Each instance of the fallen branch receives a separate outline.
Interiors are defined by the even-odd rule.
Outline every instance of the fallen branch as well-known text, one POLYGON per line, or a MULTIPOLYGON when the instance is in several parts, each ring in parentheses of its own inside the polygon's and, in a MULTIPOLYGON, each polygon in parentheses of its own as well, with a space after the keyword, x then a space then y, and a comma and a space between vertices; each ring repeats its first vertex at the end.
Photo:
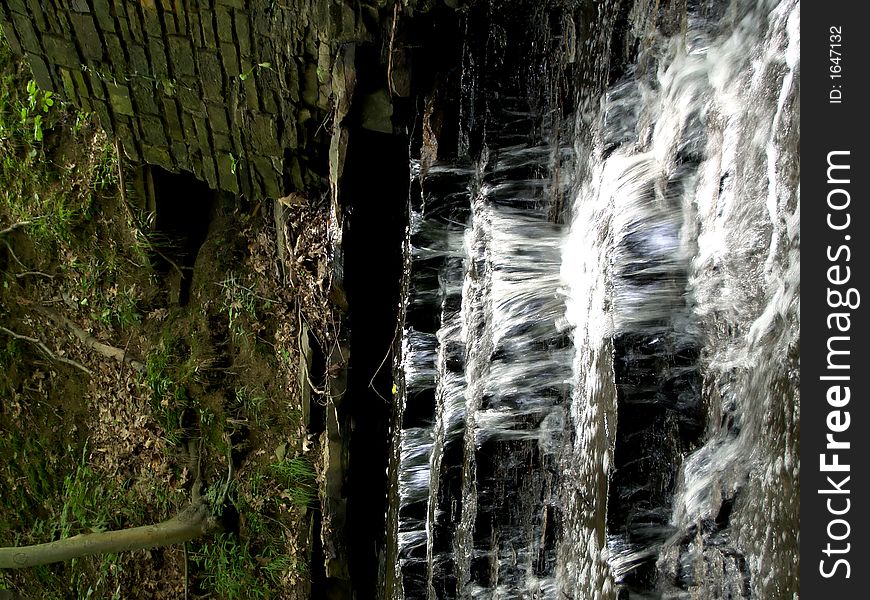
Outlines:
POLYGON ((70 365, 84 372, 90 376, 94 373, 76 361, 59 356, 51 350, 39 339, 19 334, 12 331, 5 327, 0 326, 0 330, 9 335, 17 339, 29 342, 35 345, 52 360, 70 365))
POLYGON ((192 540, 208 533, 216 527, 216 522, 210 518, 207 503, 203 499, 190 505, 173 518, 155 525, 143 526, 121 530, 83 534, 48 543, 29 546, 0 548, 0 569, 25 568, 65 561, 81 557, 104 553, 114 553, 167 546, 192 540))
POLYGON ((125 350, 102 343, 79 327, 67 318, 46 308, 37 306, 36 309, 57 323, 63 325, 73 333, 84 345, 93 350, 108 358, 112 358, 122 363, 127 363, 134 369, 139 372, 144 372, 145 368, 144 364, 128 356, 125 350))

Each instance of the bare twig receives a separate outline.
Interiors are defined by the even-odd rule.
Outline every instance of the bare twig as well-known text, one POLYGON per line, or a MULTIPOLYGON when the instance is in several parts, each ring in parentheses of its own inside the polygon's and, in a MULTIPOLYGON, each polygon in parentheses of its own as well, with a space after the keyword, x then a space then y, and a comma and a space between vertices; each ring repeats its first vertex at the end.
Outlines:
POLYGON ((26 271, 24 272, 15 274, 15 278, 22 278, 28 276, 39 276, 51 279, 54 279, 54 275, 52 275, 39 271, 26 271))
POLYGON ((157 524, 118 530, 87 533, 43 544, 28 546, 0 548, 0 569, 25 568, 65 561, 76 558, 104 553, 116 553, 141 549, 161 547, 181 543, 207 534, 215 529, 216 522, 210 518, 205 503, 201 502, 188 506, 172 518, 157 524))
POLYGON ((184 568, 184 599, 188 600, 189 594, 189 584, 188 561, 188 549, 187 542, 183 542, 184 568))
POLYGON ((114 143, 117 158, 118 174, 118 184, 120 196, 123 203, 127 206, 127 200, 125 179, 121 157, 120 139, 116 137, 114 143))
POLYGON ((277 304, 277 301, 257 294, 254 290, 237 282, 233 276, 232 283, 227 283, 226 281, 217 283, 217 285, 225 290, 229 290, 233 288, 244 291, 251 295, 251 297, 258 299, 268 304, 277 304))
POLYGON ((234 472, 232 457, 232 442, 229 434, 225 431, 223 435, 227 446, 226 456, 228 465, 228 469, 227 478, 222 490, 219 504, 223 504, 226 499, 233 476, 234 472))
POLYGON ((387 81, 390 94, 394 96, 395 92, 392 81, 393 59, 394 45, 398 19, 399 13, 400 2, 397 0, 394 6, 393 15, 389 45, 388 54, 387 81))
MULTIPOLYGON (((16 278, 20 278, 33 275, 54 279, 54 276, 39 271, 31 270, 18 258, 9 242, 4 239, 3 242, 12 258, 19 266, 25 270, 24 272, 16 274, 16 278)), ((34 221, 22 221, 0 231, 0 235, 8 233, 33 222, 34 221)))
POLYGON ((5 327, 0 326, 0 330, 14 338, 29 342, 35 345, 52 360, 70 365, 84 372, 90 376, 94 373, 76 361, 60 356, 51 350, 39 339, 19 334, 12 331, 5 327))
POLYGON ((6 240, 2 240, 7 249, 11 256, 17 264, 25 270, 30 270, 27 266, 22 263, 15 253, 11 246, 6 240))
POLYGON ((125 350, 102 343, 79 327, 69 319, 46 308, 37 306, 36 309, 57 323, 63 325, 73 333, 84 345, 108 358, 112 358, 122 363, 127 363, 134 369, 139 372, 144 372, 145 368, 144 364, 128 356, 125 350))
POLYGON ((28 220, 26 221, 22 221, 15 223, 8 227, 0 231, 0 235, 5 235, 14 231, 20 228, 28 225, 32 223, 32 221, 28 220))
POLYGON ((388 402, 388 400, 382 396, 374 386, 374 380, 380 372, 389 357, 393 351, 393 347, 396 342, 396 337, 399 333, 397 324, 395 329, 393 338, 389 347, 377 369, 375 371, 368 385, 380 398, 386 402, 388 402))
POLYGON ((172 260, 151 243, 147 236, 143 233, 143 238, 146 244, 150 250, 154 252, 169 264, 177 271, 180 276, 184 276, 182 268, 180 267, 172 260))
POLYGON ((297 308, 298 324, 297 344, 300 355, 300 361, 303 366, 304 373, 307 384, 313 392, 321 396, 328 396, 327 390, 325 388, 321 390, 315 386, 311 378, 308 368, 308 362, 305 356, 304 348, 302 340, 303 329, 302 316, 301 310, 297 308))

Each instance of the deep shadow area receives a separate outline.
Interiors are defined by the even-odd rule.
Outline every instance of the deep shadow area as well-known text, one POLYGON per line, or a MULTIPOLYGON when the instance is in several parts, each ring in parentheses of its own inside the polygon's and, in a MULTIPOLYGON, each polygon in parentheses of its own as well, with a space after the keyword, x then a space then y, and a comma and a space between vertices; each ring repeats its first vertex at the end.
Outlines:
POLYGON ((399 136, 377 133, 357 128, 351 133, 342 194, 350 207, 345 243, 346 259, 346 284, 350 310, 351 344, 347 417, 351 420, 350 457, 346 494, 349 567, 356 599, 374 598, 378 577, 378 554, 384 543, 387 482, 388 430, 392 381, 390 353, 396 328, 401 274, 401 255, 409 177, 407 142, 399 136))
POLYGON ((207 237, 209 225, 213 217, 219 195, 205 183, 198 180, 190 173, 172 173, 161 168, 152 166, 150 170, 149 182, 152 187, 155 209, 155 229, 163 238, 162 243, 166 245, 155 258, 155 264, 165 271, 176 268, 167 261, 171 259, 182 271, 178 299, 179 306, 186 306, 189 298, 192 273, 198 251, 207 237))

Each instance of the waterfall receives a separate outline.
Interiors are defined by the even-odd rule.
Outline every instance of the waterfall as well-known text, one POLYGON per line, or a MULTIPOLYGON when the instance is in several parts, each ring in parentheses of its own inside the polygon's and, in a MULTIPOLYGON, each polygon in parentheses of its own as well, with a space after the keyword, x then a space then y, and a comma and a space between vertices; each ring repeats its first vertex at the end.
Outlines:
MULTIPOLYGON (((559 40, 534 38, 535 45, 562 48, 561 81, 573 73, 571 114, 551 104, 553 95, 526 92, 506 49, 516 41, 491 7, 482 41, 467 41, 462 51, 462 89, 473 96, 460 109, 459 153, 449 159, 414 159, 406 241, 400 354, 395 365, 396 379, 388 531, 393 543, 382 585, 386 598, 782 598, 797 593, 799 377, 799 4, 796 0, 702 1, 679 6, 613 1, 594 5, 581 2, 562 19, 559 40)), ((535 35, 553 36, 550 20, 535 35)), ((469 40, 475 35, 470 19, 463 24, 469 40)))

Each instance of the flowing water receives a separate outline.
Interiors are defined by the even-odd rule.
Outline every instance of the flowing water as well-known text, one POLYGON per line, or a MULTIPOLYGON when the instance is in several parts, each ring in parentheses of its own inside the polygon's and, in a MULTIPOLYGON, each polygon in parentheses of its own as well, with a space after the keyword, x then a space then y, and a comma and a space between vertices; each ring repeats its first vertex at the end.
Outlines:
POLYGON ((464 48, 458 157, 449 161, 414 160, 406 243, 401 355, 397 361, 387 551, 381 580, 384 598, 793 598, 798 592, 799 281, 799 4, 793 0, 663 3, 649 1, 585 3, 522 15, 532 31, 524 42, 543 50, 557 48, 558 60, 523 77, 511 77, 509 13, 529 4, 492 1, 481 41, 464 48))

